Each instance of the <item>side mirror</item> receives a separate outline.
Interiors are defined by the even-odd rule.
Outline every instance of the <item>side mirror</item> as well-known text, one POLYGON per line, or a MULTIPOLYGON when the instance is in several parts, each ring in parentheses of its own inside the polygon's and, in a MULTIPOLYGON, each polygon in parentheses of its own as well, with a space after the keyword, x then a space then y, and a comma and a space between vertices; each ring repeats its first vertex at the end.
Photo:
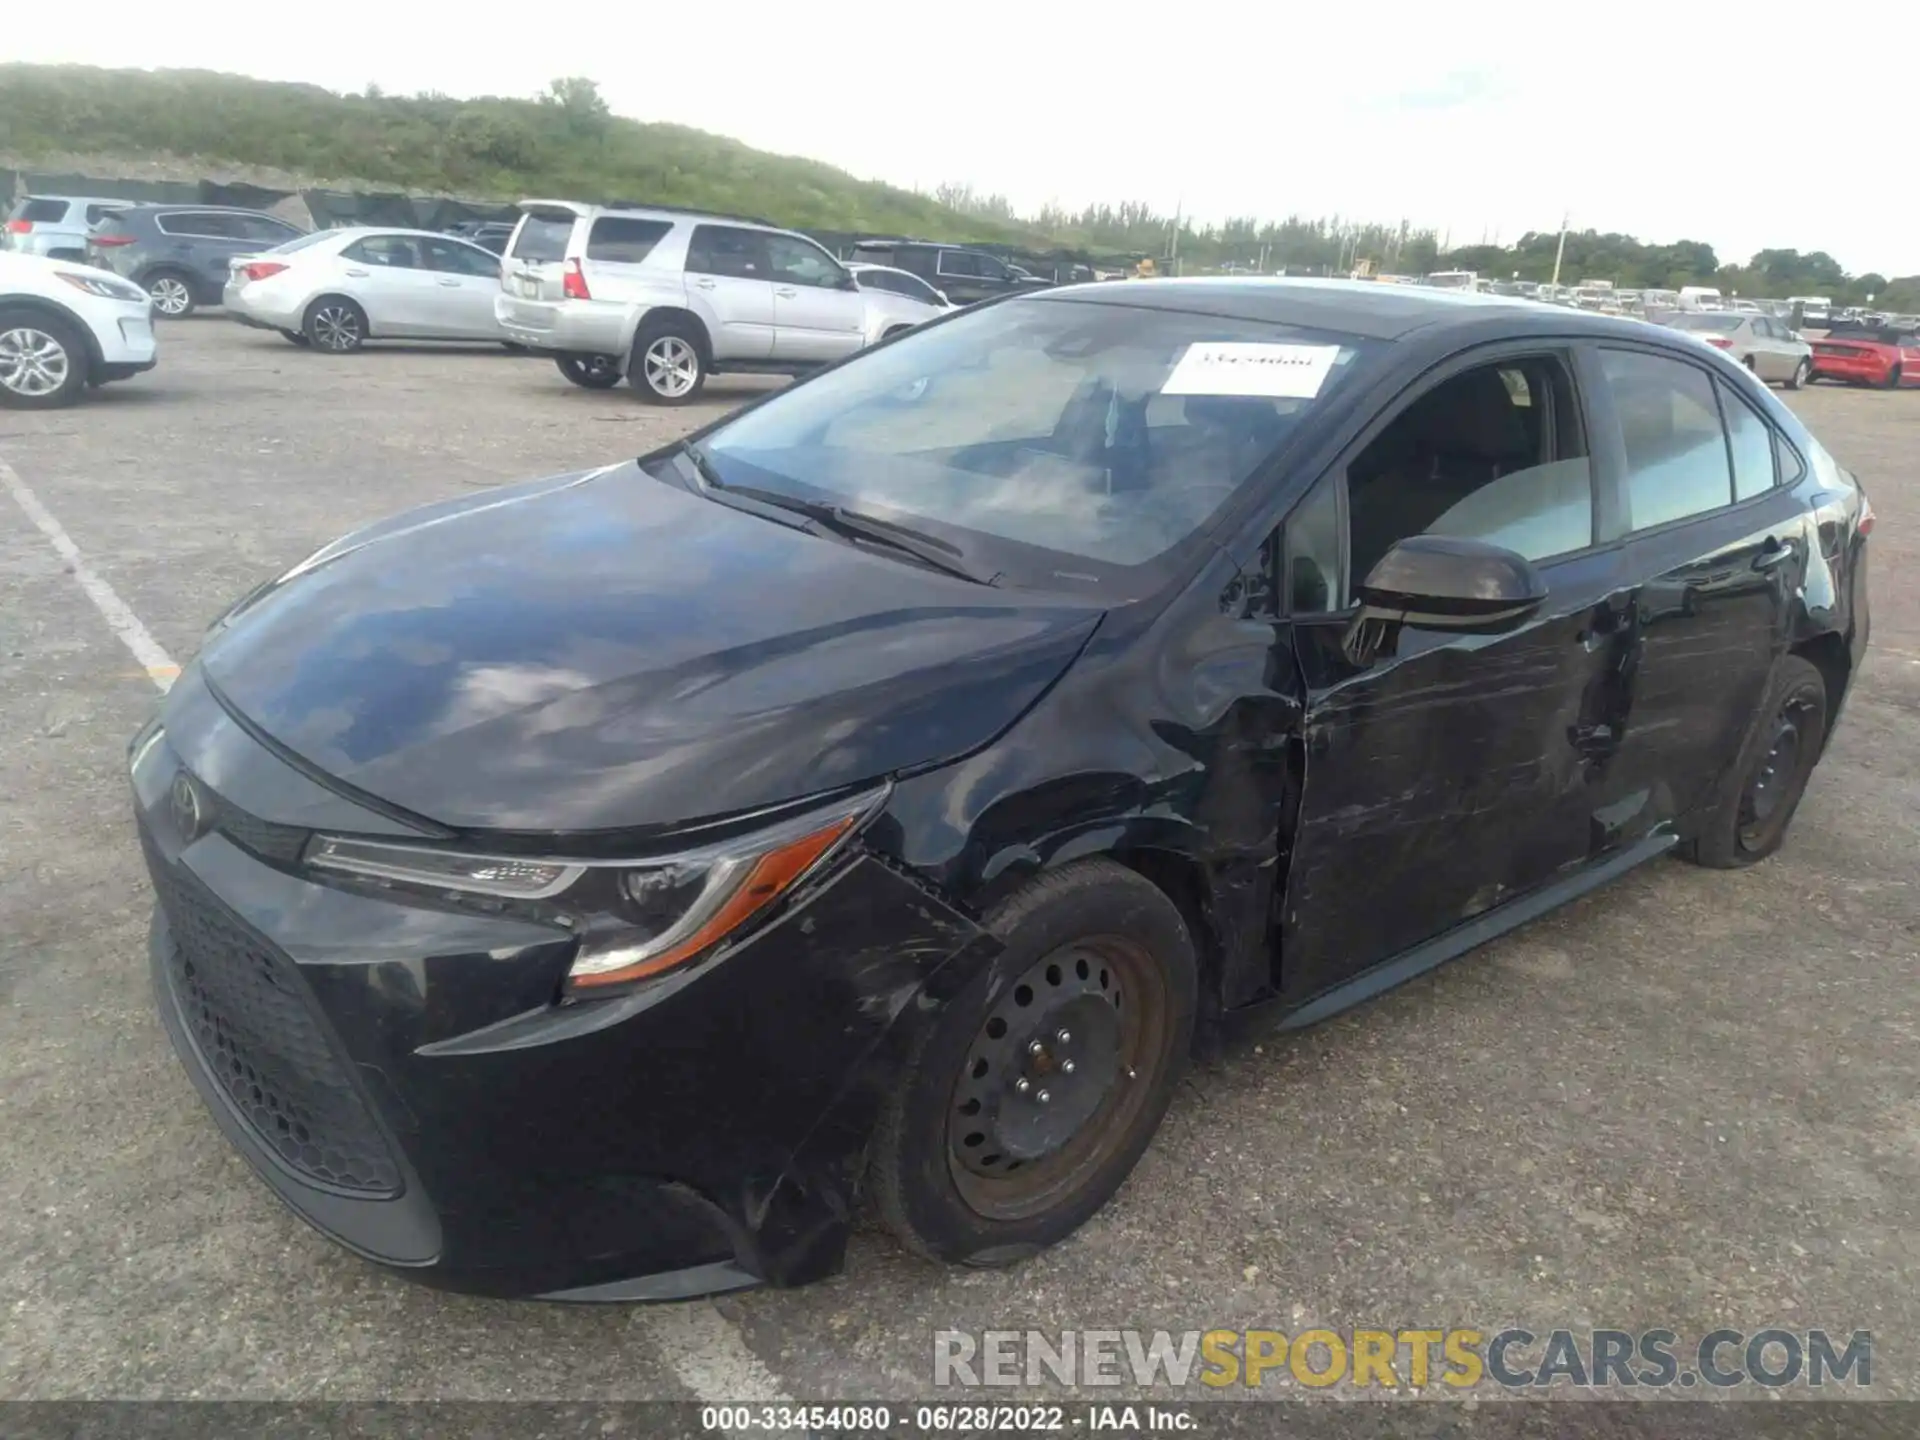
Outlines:
POLYGON ((1358 587, 1358 597, 1369 619, 1447 632, 1492 633, 1513 629, 1535 612, 1548 597, 1545 582, 1530 562, 1515 552, 1472 539, 1417 534, 1395 542, 1358 587))
POLYGON ((857 279, 851 272, 842 271, 840 280, 837 288, 846 291, 856 291, 860 289, 857 279))

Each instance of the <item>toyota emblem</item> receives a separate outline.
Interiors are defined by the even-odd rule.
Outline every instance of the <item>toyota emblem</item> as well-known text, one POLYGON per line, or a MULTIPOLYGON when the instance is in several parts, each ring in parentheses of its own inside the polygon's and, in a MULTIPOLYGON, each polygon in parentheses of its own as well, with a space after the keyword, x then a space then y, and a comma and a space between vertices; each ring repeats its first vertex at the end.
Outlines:
POLYGON ((205 824, 205 813, 198 787, 188 773, 183 770, 177 772, 171 785, 170 800, 173 820, 183 842, 189 842, 199 837, 205 824))

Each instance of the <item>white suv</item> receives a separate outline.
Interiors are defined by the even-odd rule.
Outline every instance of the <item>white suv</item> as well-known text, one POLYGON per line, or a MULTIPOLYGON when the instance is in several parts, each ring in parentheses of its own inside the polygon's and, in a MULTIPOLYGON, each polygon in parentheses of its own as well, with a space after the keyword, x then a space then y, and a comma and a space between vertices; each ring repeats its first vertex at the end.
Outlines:
POLYGON ((71 403, 86 389, 152 369, 157 359, 149 295, 124 279, 79 263, 0 251, 0 408, 52 408, 71 403))
POLYGON ((740 371, 796 374, 850 355, 868 342, 868 306, 850 273, 824 249, 808 238, 754 221, 654 207, 611 207, 530 199, 506 249, 496 313, 504 338, 553 357, 566 378, 588 388, 611 388, 626 374, 644 398, 667 405, 693 400, 711 373, 740 371))

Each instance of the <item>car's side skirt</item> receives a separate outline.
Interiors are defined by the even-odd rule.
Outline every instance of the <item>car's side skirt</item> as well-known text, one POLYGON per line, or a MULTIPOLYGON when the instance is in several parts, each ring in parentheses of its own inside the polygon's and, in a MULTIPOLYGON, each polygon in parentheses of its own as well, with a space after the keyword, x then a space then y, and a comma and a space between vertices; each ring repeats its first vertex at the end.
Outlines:
POLYGON ((1228 1014, 1226 1021, 1236 1029, 1259 1027, 1281 1013, 1278 1029, 1291 1030, 1314 1025, 1433 969, 1608 882, 1673 848, 1679 837, 1662 831, 1602 858, 1551 883, 1517 897, 1295 1005, 1270 1000, 1228 1014))

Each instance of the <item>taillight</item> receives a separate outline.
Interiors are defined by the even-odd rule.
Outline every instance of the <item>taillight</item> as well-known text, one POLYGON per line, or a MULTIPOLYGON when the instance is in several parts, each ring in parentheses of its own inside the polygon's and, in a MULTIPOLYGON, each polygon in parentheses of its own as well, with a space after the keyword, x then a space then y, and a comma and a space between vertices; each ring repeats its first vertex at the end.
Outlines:
POLYGON ((592 298, 578 259, 569 259, 566 263, 563 282, 563 293, 566 298, 577 300, 588 300, 592 298))
POLYGON ((117 234, 101 235, 89 235, 88 244, 104 248, 109 248, 122 246, 132 243, 135 238, 133 235, 121 235, 117 234))
POLYGON ((287 270, 289 265, 279 262, 253 262, 242 266, 242 272, 249 281, 260 281, 287 270))
POLYGON ((1708 336, 1705 341, 1712 347, 1727 350, 1731 349, 1732 343, 1730 338, 1718 336, 1708 336))
POLYGON ((1875 515, 1869 500, 1862 496, 1861 508, 1857 524, 1857 533, 1863 537, 1870 534, 1875 524, 1875 515))
POLYGON ((22 219, 15 219, 6 222, 5 228, 8 233, 15 234, 29 234, 33 228, 33 222, 22 219))

